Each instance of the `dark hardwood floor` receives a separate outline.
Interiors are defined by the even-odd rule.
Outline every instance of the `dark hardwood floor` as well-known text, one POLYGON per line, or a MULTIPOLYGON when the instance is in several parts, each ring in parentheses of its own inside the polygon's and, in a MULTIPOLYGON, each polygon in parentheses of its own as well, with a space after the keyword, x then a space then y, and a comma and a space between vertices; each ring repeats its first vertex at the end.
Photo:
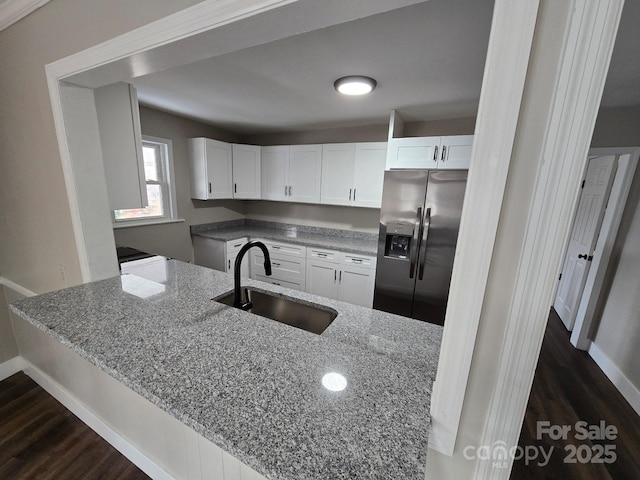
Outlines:
MULTIPOLYGON (((542 447, 546 453, 553 447, 547 466, 537 466, 538 459, 527 462, 524 458, 514 462, 511 480, 561 479, 640 480, 640 418, 586 352, 574 349, 569 342, 569 335, 556 313, 552 311, 549 320, 519 442, 523 452, 528 448, 533 457, 533 449, 542 447), (598 438, 581 439, 582 433, 575 427, 578 421, 586 422, 588 431, 604 422, 608 426, 614 426, 617 430, 616 439, 598 438), (571 426, 565 441, 559 433, 555 441, 547 431, 538 436, 538 422, 546 422, 551 426, 571 426), (615 461, 605 461, 615 455, 615 461), (575 464, 567 462, 575 459, 575 464)), ((592 435, 604 437, 594 430, 592 435)))
POLYGON ((22 372, 0 382, 0 479, 9 479, 13 480, 30 479, 88 480, 92 479, 119 480, 149 479, 146 475, 22 372))

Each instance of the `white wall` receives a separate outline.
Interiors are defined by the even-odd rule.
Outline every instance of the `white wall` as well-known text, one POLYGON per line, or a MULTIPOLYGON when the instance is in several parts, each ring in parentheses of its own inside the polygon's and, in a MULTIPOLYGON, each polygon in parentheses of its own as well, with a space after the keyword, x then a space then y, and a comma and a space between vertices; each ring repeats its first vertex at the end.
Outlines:
POLYGON ((224 200, 214 200, 206 201, 192 200, 190 195, 187 138, 203 136, 229 142, 238 142, 238 136, 234 133, 195 121, 146 107, 140 107, 142 134, 148 135, 172 140, 178 218, 186 220, 184 222, 149 226, 119 228, 113 231, 117 245, 129 246, 184 261, 192 261, 192 248, 189 227, 191 225, 244 218, 246 208, 244 201, 224 200))
POLYGON ((13 334, 8 307, 8 296, 4 286, 0 285, 0 363, 10 359, 18 355, 18 348, 13 334))

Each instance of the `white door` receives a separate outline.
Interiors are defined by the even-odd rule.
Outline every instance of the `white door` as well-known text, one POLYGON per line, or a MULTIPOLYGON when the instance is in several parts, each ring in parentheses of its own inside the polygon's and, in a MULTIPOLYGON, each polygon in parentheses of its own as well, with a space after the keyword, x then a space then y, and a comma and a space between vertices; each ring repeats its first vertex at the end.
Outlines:
POLYGON ((289 146, 270 146, 261 148, 261 179, 262 199, 273 200, 287 200, 287 196, 285 188, 287 187, 286 178, 287 169, 289 158, 289 146))
POLYGON ((353 304, 371 308, 373 303, 375 270, 353 266, 343 267, 338 276, 339 285, 338 288, 338 299, 353 304))
POLYGON ((469 169, 473 143, 473 135, 461 135, 459 136, 452 136, 442 137, 442 142, 438 165, 438 169, 469 169))
POLYGON ((260 146, 248 145, 232 144, 233 164, 233 198, 242 199, 261 199, 261 154, 260 146))
POLYGON ((320 203, 321 167, 322 145, 296 145, 290 147, 288 175, 288 201, 310 203, 320 203))
POLYGON ((306 291, 310 293, 328 298, 338 299, 338 266, 332 263, 314 260, 309 260, 307 265, 306 280, 306 291))
POLYGON ((568 330, 572 330, 595 246, 604 214, 615 172, 615 156, 604 156, 590 159, 577 210, 574 220, 556 297, 554 307, 568 330))
POLYGON ((229 199, 233 197, 232 190, 232 158, 231 145, 227 143, 210 139, 206 139, 206 168, 209 188, 208 189, 208 199, 229 199))
POLYGON ((354 165, 356 153, 356 146, 353 142, 343 144, 324 144, 322 150, 321 198, 321 203, 325 204, 342 205, 352 205, 354 172, 354 165))
POLYGON ((376 208, 381 208, 383 184, 387 152, 387 147, 386 142, 374 142, 372 143, 357 143, 356 148, 354 175, 354 181, 353 204, 356 206, 376 208))

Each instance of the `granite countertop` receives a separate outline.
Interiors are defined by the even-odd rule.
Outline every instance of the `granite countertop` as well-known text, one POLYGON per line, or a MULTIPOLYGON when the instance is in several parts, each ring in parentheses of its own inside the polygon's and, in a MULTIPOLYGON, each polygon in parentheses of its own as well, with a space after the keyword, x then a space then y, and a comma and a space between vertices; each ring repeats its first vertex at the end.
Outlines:
POLYGON ((275 480, 330 479, 424 479, 428 444, 430 396, 437 365, 442 327, 247 279, 242 283, 336 309, 338 317, 320 336, 209 300, 234 288, 232 275, 172 260, 161 260, 135 272, 21 300, 10 305, 13 311, 268 478, 275 480), (323 375, 335 371, 348 379, 346 390, 335 392, 325 389, 321 382, 323 375))
POLYGON ((245 237, 253 239, 264 239, 304 245, 310 247, 335 250, 362 255, 377 256, 378 235, 370 233, 348 230, 343 230, 273 222, 260 221, 247 219, 191 226, 191 234, 222 241, 230 241, 245 237))

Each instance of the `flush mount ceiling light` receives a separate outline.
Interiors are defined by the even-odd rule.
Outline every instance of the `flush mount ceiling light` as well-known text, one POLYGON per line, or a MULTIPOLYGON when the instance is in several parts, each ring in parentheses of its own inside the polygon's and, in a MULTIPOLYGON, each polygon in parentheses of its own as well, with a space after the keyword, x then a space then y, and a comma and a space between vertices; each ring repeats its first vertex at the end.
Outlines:
POLYGON ((345 76, 335 81, 334 86, 338 92, 347 95, 363 95, 369 93, 375 89, 377 82, 372 78, 364 76, 345 76))

